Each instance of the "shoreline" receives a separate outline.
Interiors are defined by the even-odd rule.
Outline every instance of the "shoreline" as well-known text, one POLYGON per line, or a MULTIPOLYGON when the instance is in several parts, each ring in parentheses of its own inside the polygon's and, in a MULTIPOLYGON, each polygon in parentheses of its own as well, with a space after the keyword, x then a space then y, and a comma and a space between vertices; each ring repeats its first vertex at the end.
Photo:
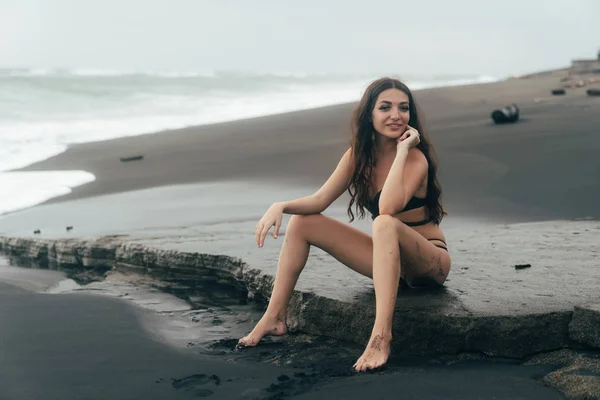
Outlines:
MULTIPOLYGON (((133 135, 121 136, 113 138, 96 140, 87 142, 67 143, 65 149, 58 153, 39 160, 34 161, 27 165, 20 167, 6 170, 0 172, 12 172, 22 170, 32 165, 46 161, 48 159, 59 156, 67 151, 69 147, 76 146, 82 144, 89 144, 122 139, 124 138, 158 134, 188 129, 193 129, 207 127, 211 127, 217 125, 250 120, 278 116, 282 116, 299 112, 316 110, 326 108, 353 105, 357 103, 359 99, 352 101, 343 101, 335 103, 291 109, 273 113, 257 115, 219 121, 212 121, 200 124, 196 124, 180 127, 173 127, 152 131, 148 131, 137 133, 133 135)), ((489 81, 464 82, 450 83, 439 86, 428 86, 413 90, 414 93, 422 91, 450 87, 465 87, 500 82, 511 79, 519 79, 515 75, 489 81)), ((530 75, 533 76, 538 75, 535 73, 530 75)))
MULTIPOLYGON (((66 145, 64 150, 59 153, 49 156, 43 159, 32 162, 27 165, 17 168, 1 171, 6 173, 17 172, 33 172, 38 170, 33 169, 36 165, 44 163, 49 160, 60 157, 69 151, 69 149, 81 145, 100 143, 123 139, 133 137, 162 134, 167 134, 190 129, 194 130, 215 128, 219 125, 237 123, 270 117, 283 118, 291 114, 306 112, 310 112, 321 109, 338 108, 336 107, 348 108, 352 108, 358 101, 351 101, 312 107, 302 108, 269 114, 260 115, 244 118, 228 120, 177 128, 171 128, 108 139, 79 143, 70 143, 66 145)), ((508 77, 489 82, 451 83, 440 86, 431 86, 414 90, 415 93, 422 91, 451 87, 467 87, 477 85, 500 82, 510 79, 514 79, 514 77, 508 77)), ((27 206, 9 211, 4 213, 0 213, 0 217, 6 215, 40 205, 62 200, 53 200, 68 196, 72 193, 66 194, 58 194, 46 199, 31 206, 27 206)), ((73 172, 84 171, 90 173, 95 176, 95 172, 82 169, 77 170, 39 170, 46 172, 73 172)), ((79 187, 93 182, 88 181, 72 187, 68 182, 67 185, 71 191, 76 191, 79 187)))
MULTIPOLYGON (((549 89, 558 84, 558 78, 544 76, 537 78, 518 79, 513 78, 500 82, 419 90, 414 95, 425 112, 425 126, 438 154, 444 203, 454 216, 489 215, 501 220, 507 215, 512 222, 522 218, 537 220, 544 219, 600 218, 600 214, 587 195, 583 196, 583 207, 559 201, 570 189, 553 186, 550 177, 538 183, 542 190, 535 190, 529 183, 540 177, 537 165, 552 165, 552 159, 564 159, 560 135, 572 129, 573 123, 578 125, 577 152, 566 155, 566 164, 583 160, 583 168, 596 168, 589 153, 598 147, 595 137, 596 119, 593 98, 585 98, 585 88, 573 89, 567 97, 551 97, 549 89), (514 102, 521 108, 522 121, 514 125, 494 126, 488 116, 491 110, 514 102)), ((333 170, 349 143, 350 118, 355 102, 341 105, 189 128, 70 146, 66 152, 41 162, 33 164, 18 171, 56 171, 83 170, 91 172, 96 178, 93 182, 79 186, 70 193, 47 200, 36 206, 156 187, 168 187, 173 185, 237 181, 259 182, 277 186, 289 182, 295 182, 309 191, 318 189, 333 170), (126 163, 119 162, 119 156, 144 155, 144 160, 126 163)), ((575 192, 586 186, 585 178, 571 168, 553 171, 554 179, 567 182, 575 192)))

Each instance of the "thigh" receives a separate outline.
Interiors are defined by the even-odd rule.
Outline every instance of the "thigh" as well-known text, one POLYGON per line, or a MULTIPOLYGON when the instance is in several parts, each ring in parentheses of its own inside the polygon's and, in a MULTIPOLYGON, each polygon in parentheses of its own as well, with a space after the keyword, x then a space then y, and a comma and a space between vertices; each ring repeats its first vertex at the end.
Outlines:
POLYGON ((286 235, 290 229, 290 225, 295 224, 299 232, 309 244, 317 247, 323 250, 348 267, 357 272, 368 277, 372 278, 373 262, 373 245, 371 236, 358 229, 321 214, 301 216, 297 215, 293 217, 286 230, 286 235))
POLYGON ((421 280, 427 281, 432 279, 438 284, 443 284, 447 278, 451 265, 450 255, 447 251, 436 246, 426 238, 416 231, 402 222, 398 220, 397 228, 400 249, 401 271, 402 277, 411 285, 421 280))

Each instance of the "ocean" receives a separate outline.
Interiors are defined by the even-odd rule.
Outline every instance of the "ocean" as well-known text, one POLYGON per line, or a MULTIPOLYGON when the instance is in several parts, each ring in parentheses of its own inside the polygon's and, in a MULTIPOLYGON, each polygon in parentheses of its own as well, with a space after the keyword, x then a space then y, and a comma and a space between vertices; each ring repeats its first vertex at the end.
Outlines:
MULTIPOLYGON (((49 69, 0 69, 0 215, 35 205, 54 197, 69 193, 72 188, 95 180, 94 175, 86 171, 15 172, 11 171, 64 152, 69 144, 89 142, 150 133, 170 129, 228 121, 356 101, 370 81, 378 77, 370 74, 356 75, 228 72, 224 71, 180 72, 49 69)), ((412 89, 497 81, 493 76, 418 76, 400 76, 412 89)))

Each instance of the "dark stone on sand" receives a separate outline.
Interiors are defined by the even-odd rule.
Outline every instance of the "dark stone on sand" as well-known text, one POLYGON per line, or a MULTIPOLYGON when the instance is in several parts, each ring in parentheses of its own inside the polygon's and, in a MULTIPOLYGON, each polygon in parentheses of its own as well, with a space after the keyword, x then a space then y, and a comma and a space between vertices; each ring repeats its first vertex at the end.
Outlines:
POLYGON ((564 95, 566 93, 565 89, 553 89, 551 93, 553 94, 551 95, 564 95))
POLYGON ((595 304, 593 305, 579 306, 575 307, 572 320, 569 326, 569 332, 571 337, 575 340, 590 346, 600 349, 600 304, 595 304))
POLYGON ((600 89, 588 89, 587 91, 587 95, 597 97, 595 96, 600 96, 600 89))
POLYGON ((529 268, 531 267, 531 264, 518 264, 513 267, 517 270, 519 270, 529 268))
POLYGON ((515 104, 511 104, 513 105, 508 105, 500 109, 495 110, 491 113, 491 117, 495 124, 516 123, 519 119, 519 107, 515 104))
POLYGON ((125 156, 120 158, 120 161, 123 162, 138 161, 143 159, 145 157, 142 155, 133 155, 131 156, 125 156))

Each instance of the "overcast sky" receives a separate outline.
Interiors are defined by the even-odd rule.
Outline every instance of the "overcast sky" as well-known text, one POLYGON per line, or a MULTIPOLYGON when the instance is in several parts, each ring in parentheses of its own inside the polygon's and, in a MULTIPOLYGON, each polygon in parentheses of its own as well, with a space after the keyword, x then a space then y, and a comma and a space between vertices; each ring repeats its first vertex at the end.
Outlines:
POLYGON ((427 74, 485 74, 503 76, 569 65, 572 58, 594 58, 600 46, 600 0, 499 0, 494 2, 478 0, 385 1, 359 0, 0 0, 0 67, 133 69, 177 71, 248 70, 264 72, 420 73, 427 74))

